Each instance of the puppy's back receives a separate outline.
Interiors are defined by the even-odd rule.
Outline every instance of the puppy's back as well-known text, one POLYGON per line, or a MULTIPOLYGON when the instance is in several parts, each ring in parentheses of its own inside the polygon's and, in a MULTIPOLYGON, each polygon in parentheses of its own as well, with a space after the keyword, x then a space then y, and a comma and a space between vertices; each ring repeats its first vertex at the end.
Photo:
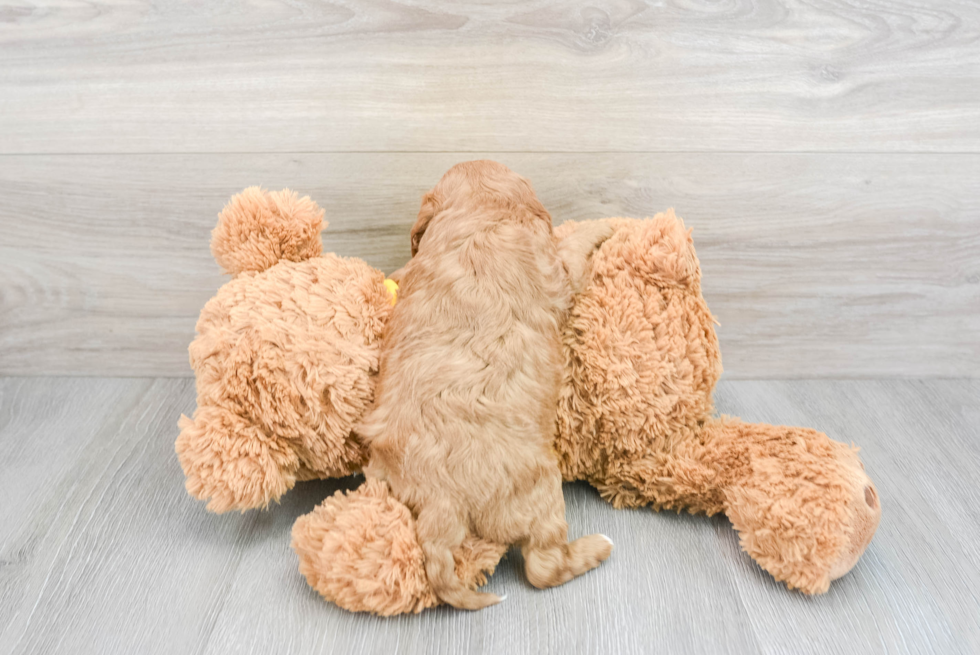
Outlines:
POLYGON ((395 495, 417 513, 417 533, 426 557, 426 571, 437 597, 458 607, 476 609, 498 601, 496 596, 467 589, 454 574, 453 551, 469 531, 498 543, 522 543, 529 580, 540 587, 558 584, 597 565, 610 553, 609 541, 596 535, 568 544, 560 475, 552 450, 556 405, 562 365, 559 326, 571 299, 570 284, 553 237, 551 220, 526 181, 501 166, 478 163, 452 169, 426 198, 412 234, 414 258, 403 270, 399 297, 385 338, 376 402, 360 431, 372 450, 366 474, 387 479, 395 495))
POLYGON ((404 270, 399 298, 386 335, 375 409, 366 421, 363 436, 394 455, 395 461, 385 463, 389 476, 396 474, 402 460, 417 463, 417 457, 432 460, 432 476, 457 492, 472 489, 471 455, 480 457, 484 468, 489 460, 513 459, 530 445, 547 450, 551 440, 539 444, 537 436, 553 422, 560 367, 559 321, 571 298, 548 222, 523 220, 497 212, 479 211, 462 216, 448 216, 432 226, 424 248, 404 270))

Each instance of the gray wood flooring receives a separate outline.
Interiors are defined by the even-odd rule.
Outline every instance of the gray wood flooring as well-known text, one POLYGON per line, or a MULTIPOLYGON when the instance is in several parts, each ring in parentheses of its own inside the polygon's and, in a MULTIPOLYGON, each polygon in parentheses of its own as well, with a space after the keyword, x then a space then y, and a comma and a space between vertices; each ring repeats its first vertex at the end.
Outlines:
POLYGON ((194 409, 193 381, 186 379, 0 378, 0 653, 535 653, 927 653, 974 653, 980 650, 980 443, 980 380, 885 381, 722 381, 717 394, 718 410, 752 420, 815 426, 841 441, 859 443, 866 467, 880 490, 884 513, 878 533, 859 566, 823 596, 810 598, 784 590, 742 553, 727 520, 611 509, 587 485, 566 485, 567 513, 573 534, 602 530, 616 541, 615 555, 597 571, 551 591, 536 591, 525 582, 516 552, 506 559, 488 586, 509 596, 500 606, 473 614, 440 609, 417 616, 383 619, 348 613, 322 601, 303 581, 288 543, 292 522, 336 489, 358 484, 356 479, 303 483, 270 511, 214 516, 185 494, 173 447, 177 415, 194 409))

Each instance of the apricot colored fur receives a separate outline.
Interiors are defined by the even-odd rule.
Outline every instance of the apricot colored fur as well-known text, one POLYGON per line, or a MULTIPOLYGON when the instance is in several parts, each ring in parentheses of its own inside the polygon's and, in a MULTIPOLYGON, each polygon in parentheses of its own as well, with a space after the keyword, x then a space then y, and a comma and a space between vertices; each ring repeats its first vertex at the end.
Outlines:
MULTIPOLYGON (((559 402, 556 446, 565 480, 589 480, 616 508, 645 506, 709 514, 726 513, 739 533, 743 549, 776 578, 809 594, 826 592, 830 582, 852 568, 875 532, 880 514, 876 491, 853 450, 814 430, 747 423, 732 418, 713 419, 711 393, 721 373, 721 360, 711 315, 701 294, 699 265, 689 232, 671 210, 648 220, 611 219, 617 231, 595 255, 587 289, 578 295, 564 332, 565 378, 559 402)), ((556 232, 562 237, 588 223, 562 225, 556 232)))
POLYGON ((346 259, 330 254, 299 261, 284 260, 266 270, 259 268, 283 253, 319 253, 322 212, 307 198, 298 201, 292 193, 264 195, 249 189, 232 200, 220 216, 211 242, 214 253, 238 274, 205 305, 197 324, 197 336, 189 348, 191 366, 197 374, 197 408, 192 419, 182 416, 176 450, 185 473, 188 493, 209 503, 208 508, 217 512, 267 507, 301 479, 345 476, 360 470, 367 455, 351 431, 372 401, 382 338, 391 311, 390 296, 383 285, 384 275, 357 259, 346 259), (315 223, 315 243, 303 245, 292 230, 269 227, 269 204, 301 212, 303 216, 290 215, 285 225, 302 226, 304 236, 315 223))
MULTIPOLYGON (((416 537, 416 522, 408 508, 391 495, 388 485, 374 478, 351 493, 338 492, 320 504, 311 513, 299 518, 294 525, 292 545, 299 555, 301 572, 314 589, 352 611, 367 611, 386 616, 404 613, 415 613, 439 603, 428 582, 424 565, 425 557, 416 537), (335 564, 329 567, 317 566, 325 560, 335 564)), ((468 535, 454 552, 454 573, 468 589, 475 589, 485 583, 507 547, 468 535)))
MULTIPOLYGON (((568 542, 560 473, 554 456, 555 408, 562 374, 561 329, 572 300, 571 283, 554 235, 550 216, 538 200, 528 182, 499 163, 479 161, 455 165, 427 195, 412 233, 415 255, 402 271, 399 298, 385 336, 375 404, 357 430, 371 452, 365 474, 387 481, 393 493, 413 511, 429 582, 439 599, 463 609, 479 609, 500 601, 496 595, 473 591, 455 576, 452 553, 469 533, 503 545, 520 544, 528 580, 537 587, 556 586, 595 567, 610 555, 612 542, 598 534, 568 542)), ((564 248, 569 257, 583 261, 611 231, 607 224, 595 224, 576 233, 586 235, 579 248, 564 248)))
MULTIPOLYGON (((738 532, 743 549, 778 580, 807 593, 820 593, 855 565, 874 534, 881 514, 881 502, 854 449, 811 429, 755 424, 713 415, 712 390, 723 370, 712 318, 700 291, 700 269, 689 232, 671 211, 649 219, 609 219, 615 230, 586 265, 562 332, 563 375, 558 395, 554 449, 564 479, 590 481, 615 507, 640 507, 727 515, 738 532)), ((308 225, 320 225, 320 209, 287 193, 260 199, 250 192, 230 202, 213 237, 216 257, 236 276, 203 311, 190 358, 198 378, 199 406, 193 420, 182 417, 177 447, 190 491, 217 511, 267 506, 300 478, 344 475, 361 469, 368 454, 353 428, 373 401, 381 342, 391 311, 381 274, 359 261, 319 255, 318 243, 310 242, 308 225)), ((302 573, 317 591, 343 608, 386 615, 418 611, 438 603, 427 580, 413 512, 380 480, 368 479, 360 489, 335 495, 295 523, 292 537, 302 573)), ((470 590, 483 583, 504 551, 504 545, 468 536, 453 553, 455 575, 470 590)), ((567 238, 586 224, 566 223, 555 230, 556 237, 567 238)), ((426 232, 423 225, 413 239, 416 248, 426 232)))

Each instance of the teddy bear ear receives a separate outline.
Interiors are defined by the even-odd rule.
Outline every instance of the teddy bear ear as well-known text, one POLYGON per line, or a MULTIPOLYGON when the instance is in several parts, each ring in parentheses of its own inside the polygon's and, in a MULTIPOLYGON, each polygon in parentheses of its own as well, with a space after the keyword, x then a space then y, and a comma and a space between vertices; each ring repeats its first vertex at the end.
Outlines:
POLYGON ((301 197, 296 193, 287 189, 270 193, 258 187, 250 187, 231 198, 218 217, 218 222, 211 235, 211 252, 217 262, 228 274, 235 275, 247 271, 263 271, 282 260, 300 261, 319 256, 322 252, 320 233, 328 224, 323 220, 324 211, 307 196, 301 197))

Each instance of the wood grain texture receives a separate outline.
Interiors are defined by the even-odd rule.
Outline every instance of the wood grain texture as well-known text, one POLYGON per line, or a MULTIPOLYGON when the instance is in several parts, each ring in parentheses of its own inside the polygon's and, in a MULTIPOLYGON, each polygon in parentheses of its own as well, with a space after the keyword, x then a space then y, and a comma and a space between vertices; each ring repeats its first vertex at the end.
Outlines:
POLYGON ((647 216, 673 206, 692 229, 704 272, 704 294, 717 317, 726 369, 730 377, 977 376, 980 356, 980 155, 728 154, 433 154, 94 155, 0 156, 0 374, 190 376, 186 352, 199 311, 224 280, 207 247, 216 214, 230 195, 250 184, 294 188, 315 198, 327 211, 326 250, 360 258, 390 273, 409 257, 408 233, 422 195, 452 163, 474 156, 498 158, 531 179, 556 222, 616 215, 647 216))
POLYGON ((720 531, 733 565, 743 572, 736 581, 756 634, 767 634, 766 651, 774 653, 799 652, 801 639, 812 652, 836 651, 970 653, 980 649, 980 496, 974 480, 980 472, 980 384, 977 380, 905 381, 740 382, 720 385, 716 400, 719 412, 736 413, 752 421, 806 425, 824 430, 835 440, 860 445, 862 459, 882 498, 882 521, 871 545, 854 571, 836 583, 826 595, 812 599, 792 595, 774 603, 772 594, 781 587, 743 557, 733 531, 720 531), (951 605, 943 601, 949 598, 962 599, 951 605))
POLYGON ((194 409, 191 380, 0 379, 0 487, 6 511, 0 526, 0 652, 32 654, 70 650, 75 653, 499 653, 570 654, 599 652, 634 653, 972 653, 980 649, 980 515, 975 479, 980 469, 980 380, 722 382, 716 398, 719 410, 751 420, 814 426, 843 441, 855 441, 881 495, 884 513, 879 531, 860 564, 825 595, 812 598, 784 590, 742 553, 727 520, 635 510, 615 511, 586 485, 566 485, 567 514, 573 535, 602 530, 617 543, 613 557, 596 571, 554 590, 536 591, 524 581, 519 553, 506 558, 488 588, 509 597, 502 605, 473 614, 443 609, 388 620, 348 613, 322 601, 303 581, 288 543, 292 522, 336 490, 358 484, 356 479, 302 483, 268 512, 214 516, 186 494, 173 450, 176 415, 194 409))
POLYGON ((0 380, 0 502, 3 508, 3 518, 0 522, 0 645, 5 644, 24 622, 29 622, 38 591, 51 583, 57 554, 65 544, 65 535, 78 517, 78 509, 86 494, 78 485, 79 460, 87 457, 93 441, 101 435, 104 441, 119 428, 119 408, 132 408, 149 386, 147 381, 121 380, 62 379, 58 380, 0 380))
POLYGON ((69 3, 40 0, 0 7, 0 153, 392 151, 881 151, 980 152, 980 6, 962 0, 896 1, 692 0, 592 2, 549 0, 507 3, 390 1, 203 3, 133 1, 69 3))
POLYGON ((83 652, 100 653, 193 652, 211 628, 225 598, 225 588, 237 569, 240 553, 229 546, 247 539, 256 516, 240 517, 241 521, 215 521, 202 512, 188 512, 173 447, 176 417, 194 402, 193 386, 186 381, 29 379, 4 381, 0 387, 0 412, 11 418, 0 430, 0 448, 20 448, 18 460, 1 459, 0 480, 28 497, 25 502, 7 502, 0 541, 4 595, 12 600, 0 608, 0 652, 24 653, 83 652))

